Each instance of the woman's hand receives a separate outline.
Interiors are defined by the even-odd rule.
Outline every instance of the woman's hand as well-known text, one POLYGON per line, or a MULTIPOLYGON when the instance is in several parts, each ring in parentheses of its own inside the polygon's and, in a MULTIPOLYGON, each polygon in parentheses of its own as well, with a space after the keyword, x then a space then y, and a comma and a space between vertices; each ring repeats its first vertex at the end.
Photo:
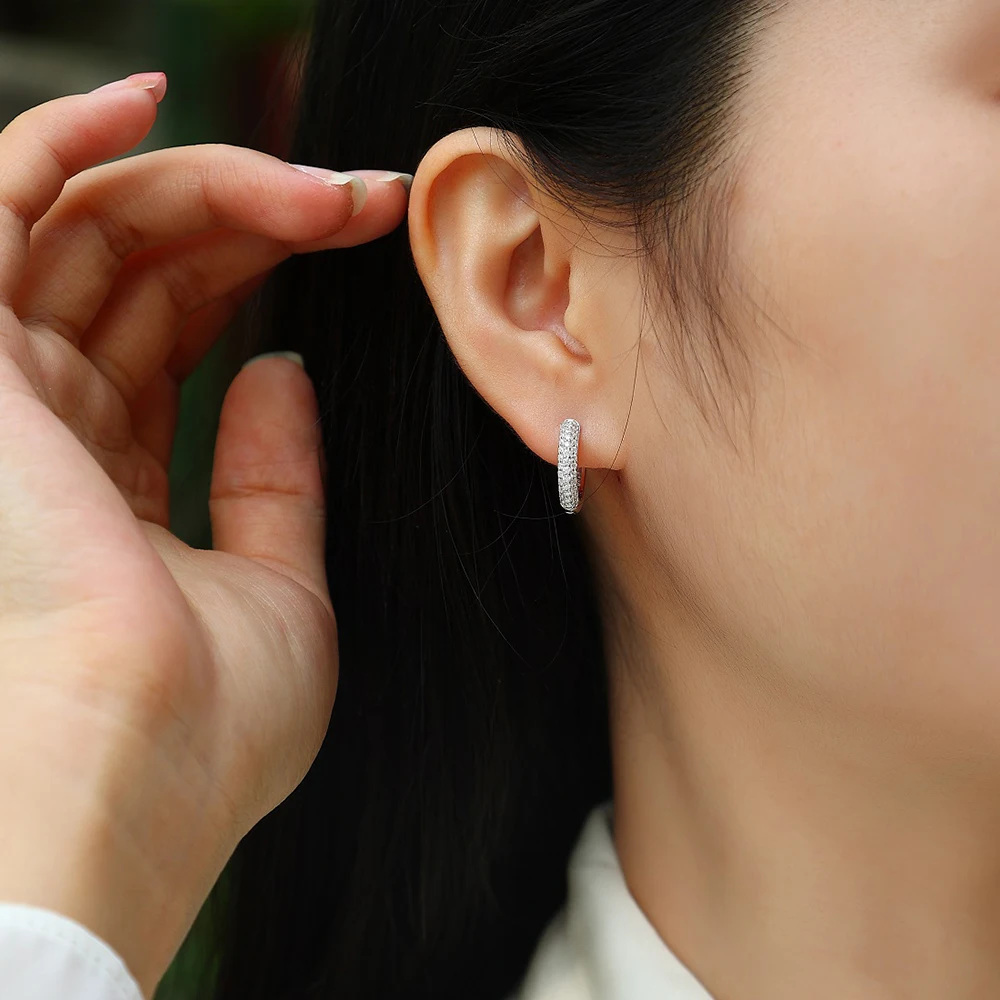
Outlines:
POLYGON ((203 356, 240 302, 279 261, 296 252, 362 243, 392 230, 405 215, 405 186, 370 174, 367 201, 355 217, 352 184, 331 185, 257 151, 220 145, 173 148, 93 166, 132 148, 150 129, 166 83, 161 74, 147 74, 95 92, 55 100, 24 113, 0 133, 0 820, 0 899, 51 907, 90 927, 119 950, 146 991, 152 992, 238 839, 301 781, 324 737, 337 683, 336 629, 324 572, 324 504, 317 448, 315 395, 302 367, 281 357, 257 361, 242 370, 225 397, 210 495, 215 551, 192 550, 169 533, 167 469, 174 432, 179 384, 203 356))

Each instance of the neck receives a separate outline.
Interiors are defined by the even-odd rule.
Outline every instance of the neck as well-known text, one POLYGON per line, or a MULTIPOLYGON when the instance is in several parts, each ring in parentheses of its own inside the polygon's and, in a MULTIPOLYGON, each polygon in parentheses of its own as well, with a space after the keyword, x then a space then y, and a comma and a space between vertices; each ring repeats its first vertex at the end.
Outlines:
POLYGON ((630 890, 657 931, 714 996, 728 1000, 881 1000, 885 998, 979 1000, 1000 995, 1000 780, 991 762, 917 760, 905 741, 862 730, 847 714, 838 719, 760 682, 759 672, 719 661, 719 651, 683 641, 679 622, 668 651, 643 630, 645 648, 612 654, 612 738, 615 772, 615 840, 630 890))

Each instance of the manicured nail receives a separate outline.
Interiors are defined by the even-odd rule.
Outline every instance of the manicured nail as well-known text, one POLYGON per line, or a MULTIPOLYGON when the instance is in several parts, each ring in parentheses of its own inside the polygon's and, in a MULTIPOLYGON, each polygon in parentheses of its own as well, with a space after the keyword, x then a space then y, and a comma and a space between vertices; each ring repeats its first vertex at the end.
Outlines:
POLYGON ((144 89, 152 91, 158 104, 166 94, 167 86, 166 74, 162 72, 147 72, 134 74, 123 79, 114 81, 96 88, 91 93, 111 90, 144 89))
POLYGON ((337 186, 350 185, 353 201, 352 217, 358 214, 364 206, 367 198, 367 186, 362 178, 354 175, 335 171, 326 168, 297 164, 288 164, 295 169, 316 177, 329 185, 337 186))
POLYGON ((409 192, 413 179, 413 174, 394 171, 376 170, 353 170, 347 172, 353 175, 359 176, 368 181, 373 181, 383 183, 387 183, 395 181, 399 181, 407 192, 409 192))
POLYGON ((242 368, 245 368, 251 364, 262 359, 277 357, 284 358, 293 362, 304 368, 304 359, 300 353, 289 351, 276 351, 272 352, 267 352, 259 354, 251 358, 243 364, 242 368))
POLYGON ((372 177, 375 181, 386 183, 398 180, 402 185, 406 191, 410 190, 413 179, 413 175, 408 173, 388 171, 383 171, 372 177))

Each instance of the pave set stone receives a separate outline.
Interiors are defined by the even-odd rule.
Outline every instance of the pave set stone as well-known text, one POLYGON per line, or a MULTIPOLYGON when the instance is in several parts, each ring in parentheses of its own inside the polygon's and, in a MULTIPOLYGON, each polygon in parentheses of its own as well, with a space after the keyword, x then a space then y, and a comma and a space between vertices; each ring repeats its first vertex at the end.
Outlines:
POLYGON ((567 419, 561 424, 558 449, 558 488, 560 503, 568 513, 574 513, 579 510, 582 498, 581 481, 581 471, 578 465, 578 449, 581 426, 575 419, 567 419))

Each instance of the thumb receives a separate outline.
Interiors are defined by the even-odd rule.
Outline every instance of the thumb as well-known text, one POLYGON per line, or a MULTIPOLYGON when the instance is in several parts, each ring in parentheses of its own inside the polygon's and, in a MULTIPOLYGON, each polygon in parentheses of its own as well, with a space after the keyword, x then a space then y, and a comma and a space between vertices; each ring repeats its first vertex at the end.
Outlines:
POLYGON ((222 408, 215 452, 209 505, 214 549, 256 560, 303 585, 330 607, 325 567, 325 503, 319 463, 317 402, 315 391, 298 354, 260 355, 246 364, 228 389, 222 408))

